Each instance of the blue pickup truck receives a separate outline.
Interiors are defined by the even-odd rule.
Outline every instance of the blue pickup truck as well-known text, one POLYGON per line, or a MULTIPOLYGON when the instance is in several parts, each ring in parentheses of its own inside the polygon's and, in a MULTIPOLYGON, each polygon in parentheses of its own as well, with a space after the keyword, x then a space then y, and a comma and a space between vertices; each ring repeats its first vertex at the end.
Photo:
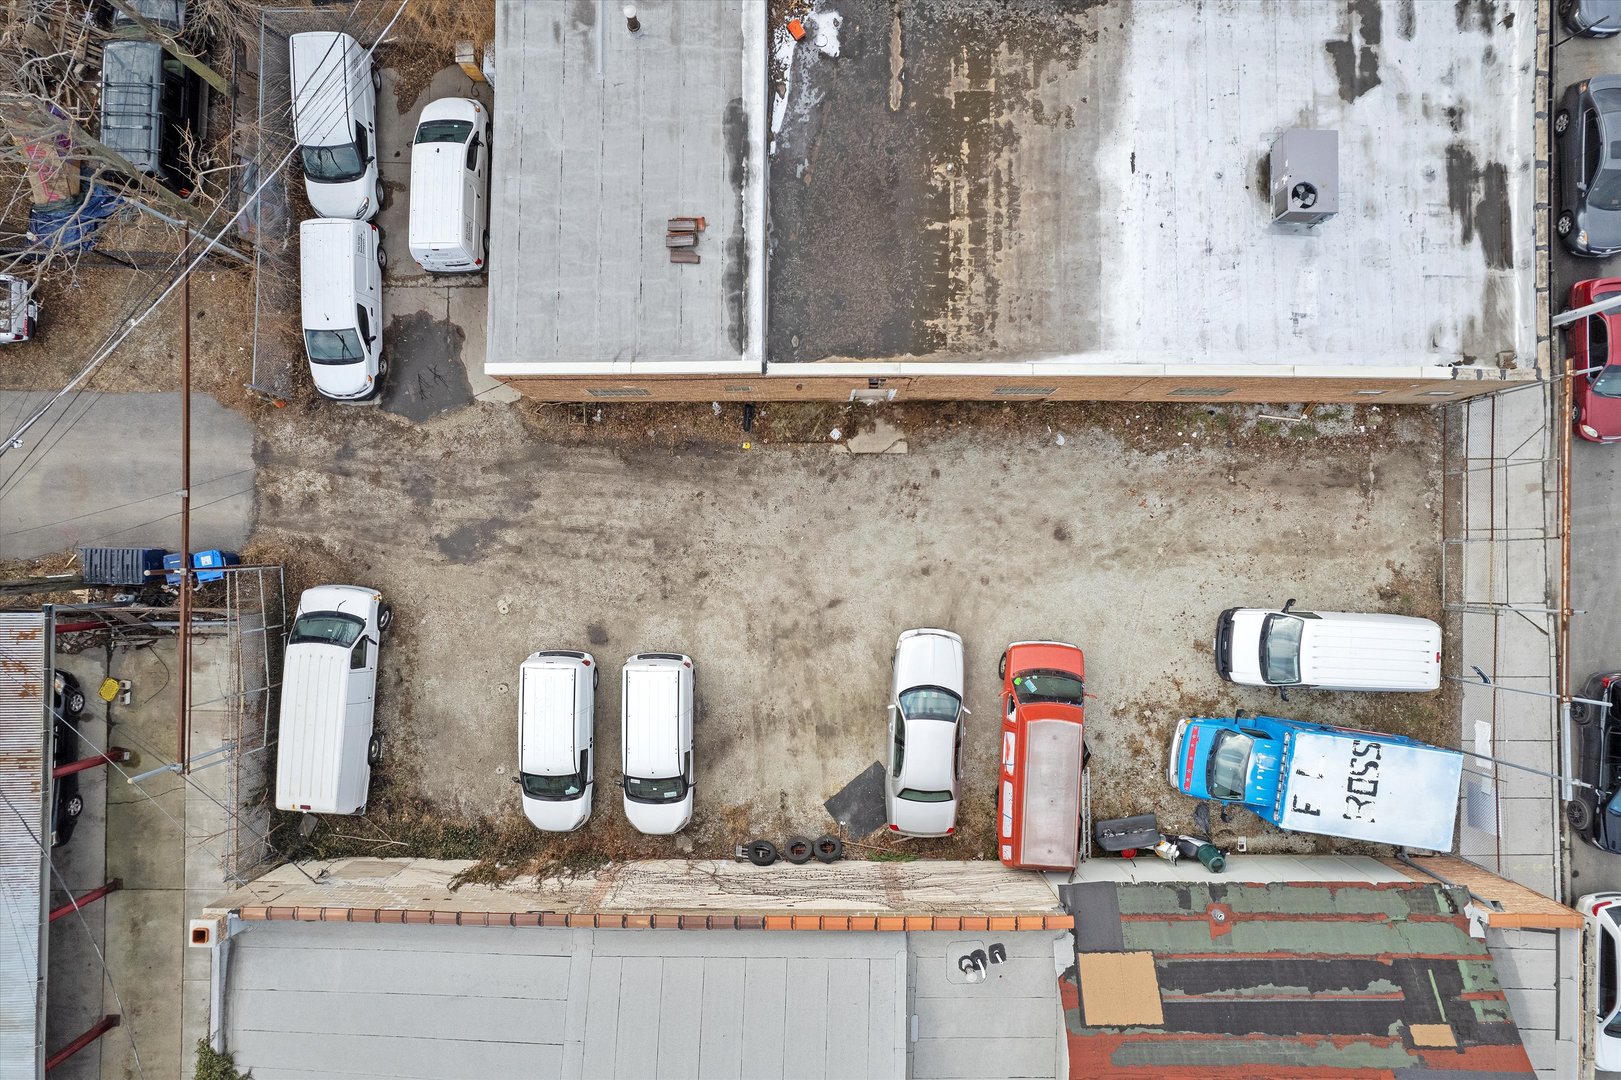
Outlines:
POLYGON ((1168 778, 1184 795, 1239 804, 1282 829, 1444 852, 1452 849, 1463 757, 1459 752, 1430 746, 1404 737, 1266 716, 1185 719, 1179 723, 1171 744, 1168 778))

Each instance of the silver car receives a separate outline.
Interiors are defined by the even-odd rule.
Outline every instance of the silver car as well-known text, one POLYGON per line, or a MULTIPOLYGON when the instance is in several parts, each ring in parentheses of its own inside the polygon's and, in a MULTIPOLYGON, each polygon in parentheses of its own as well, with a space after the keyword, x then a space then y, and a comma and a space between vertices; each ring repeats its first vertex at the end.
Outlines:
POLYGON ((893 832, 922 837, 948 836, 954 833, 960 793, 963 716, 969 712, 963 705, 963 646, 959 635, 943 629, 921 628, 902 632, 896 646, 891 697, 888 706, 888 733, 885 796, 888 827, 893 832))

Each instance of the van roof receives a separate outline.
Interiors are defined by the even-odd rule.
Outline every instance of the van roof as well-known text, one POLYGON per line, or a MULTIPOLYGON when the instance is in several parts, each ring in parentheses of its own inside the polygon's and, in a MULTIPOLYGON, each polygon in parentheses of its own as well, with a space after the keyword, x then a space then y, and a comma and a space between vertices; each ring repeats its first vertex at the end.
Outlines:
POLYGON ((578 748, 575 744, 575 732, 578 664, 530 658, 521 665, 519 695, 520 725, 520 772, 553 776, 570 774, 578 770, 578 748))
MULTIPOLYGON (((363 756, 343 753, 347 702, 346 680, 350 651, 337 646, 303 643, 289 646, 285 651, 276 782, 276 804, 285 810, 309 806, 313 812, 351 813, 356 801, 352 796, 338 803, 344 791, 365 778, 356 774, 364 765, 363 756), (347 765, 351 775, 343 775, 347 765)), ((363 787, 358 802, 366 800, 363 787)))
POLYGON ((1305 618, 1300 645, 1300 679, 1307 685, 1342 686, 1372 685, 1393 690, 1423 691, 1438 688, 1440 679, 1441 630, 1437 623, 1426 619, 1375 613, 1318 612, 1319 619, 1305 618))
POLYGON ((466 144, 433 143, 412 145, 409 206, 409 237, 411 244, 421 246, 454 246, 463 242, 462 230, 469 208, 461 195, 470 175, 465 166, 467 150, 466 144))
POLYGON ((676 776, 681 773, 679 738, 680 682, 683 670, 679 665, 653 662, 626 665, 623 678, 624 760, 626 774, 642 778, 656 778, 676 776))
POLYGON ((324 146, 341 145, 353 141, 353 116, 344 76, 347 71, 347 85, 359 91, 363 82, 369 91, 369 73, 349 70, 362 62, 364 54, 356 40, 347 34, 330 32, 305 32, 289 37, 291 92, 297 141, 302 146, 324 146))
POLYGON ((355 326, 355 271, 351 251, 357 257, 367 257, 364 230, 372 228, 368 223, 350 219, 320 218, 303 221, 300 226, 301 266, 300 276, 303 325, 306 329, 349 328, 355 326))
POLYGON ((102 57, 102 94, 100 114, 100 140, 126 158, 140 171, 158 173, 163 120, 160 114, 163 77, 163 47, 155 42, 140 40, 120 40, 106 43, 102 57))

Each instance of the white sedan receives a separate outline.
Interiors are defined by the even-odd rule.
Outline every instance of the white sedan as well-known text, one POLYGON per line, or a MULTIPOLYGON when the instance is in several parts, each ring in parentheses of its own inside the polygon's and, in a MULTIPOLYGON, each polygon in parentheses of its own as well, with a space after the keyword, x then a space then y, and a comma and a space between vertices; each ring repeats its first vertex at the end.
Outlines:
POLYGON ((896 649, 891 697, 888 707, 888 746, 885 794, 887 820, 890 831, 921 837, 946 836, 954 833, 960 793, 962 737, 962 716, 969 711, 962 704, 964 668, 962 639, 956 634, 943 629, 919 628, 901 633, 896 649))
POLYGON ((1621 1071, 1621 892, 1608 891, 1582 895, 1574 906, 1582 913, 1595 958, 1592 966, 1594 983, 1589 998, 1595 1068, 1601 1072, 1621 1071))

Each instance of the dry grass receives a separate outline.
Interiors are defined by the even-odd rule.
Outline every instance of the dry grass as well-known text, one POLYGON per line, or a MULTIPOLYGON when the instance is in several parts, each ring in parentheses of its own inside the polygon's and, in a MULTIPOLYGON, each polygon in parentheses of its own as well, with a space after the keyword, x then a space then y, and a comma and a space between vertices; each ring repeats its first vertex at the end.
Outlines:
POLYGON ((395 70, 396 78, 395 89, 401 108, 407 108, 417 99, 436 73, 453 63, 457 43, 471 41, 480 56, 495 40, 495 8, 493 0, 413 0, 402 13, 386 44, 379 49, 380 63, 395 70))

